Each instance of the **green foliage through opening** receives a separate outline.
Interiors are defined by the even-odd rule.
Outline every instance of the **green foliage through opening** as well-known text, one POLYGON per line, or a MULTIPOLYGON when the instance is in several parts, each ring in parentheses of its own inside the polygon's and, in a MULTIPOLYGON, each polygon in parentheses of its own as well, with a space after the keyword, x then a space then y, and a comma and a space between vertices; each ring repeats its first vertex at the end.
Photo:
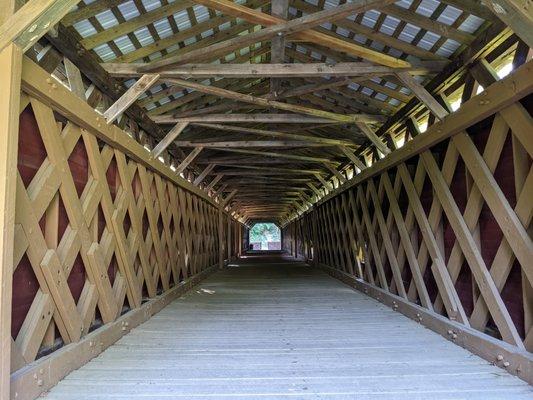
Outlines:
POLYGON ((278 226, 273 223, 256 223, 250 230, 249 239, 251 245, 257 244, 254 246, 254 250, 279 250, 281 243, 281 232, 278 226), (279 243, 279 247, 270 245, 270 247, 268 243, 279 243), (258 245, 260 242, 260 249, 258 245))

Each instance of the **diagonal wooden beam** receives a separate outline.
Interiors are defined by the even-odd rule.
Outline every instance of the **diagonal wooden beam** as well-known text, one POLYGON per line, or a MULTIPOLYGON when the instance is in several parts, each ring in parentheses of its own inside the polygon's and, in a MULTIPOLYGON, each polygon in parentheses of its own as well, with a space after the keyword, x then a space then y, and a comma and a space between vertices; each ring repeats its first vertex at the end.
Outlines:
POLYGON ((66 57, 63 57, 64 61, 65 70, 71 91, 72 92, 83 100, 86 100, 85 90, 80 70, 66 57))
POLYGON ((152 156, 155 158, 159 156, 177 137, 188 126, 188 122, 180 122, 173 127, 169 132, 156 146, 152 151, 152 156))
POLYGON ((210 182, 206 188, 207 193, 208 192, 213 189, 213 188, 223 177, 225 175, 220 173, 216 175, 214 179, 210 182))
POLYGON ((328 164, 325 164, 325 167, 339 180, 341 184, 347 181, 346 177, 339 171, 335 168, 328 164))
POLYGON ((381 153, 386 154, 384 155, 389 154, 391 150, 387 147, 385 143, 377 136, 371 127, 367 124, 363 122, 356 122, 357 127, 359 128, 376 147, 381 153))
POLYGON ((195 147, 191 152, 179 165, 176 169, 176 174, 179 174, 178 175, 184 171, 189 165, 198 155, 203 149, 203 147, 195 147))
MULTIPOLYGON (((114 101, 118 100, 126 90, 120 82, 109 75, 100 65, 98 57, 92 53, 79 50, 79 36, 72 27, 68 28, 58 24, 57 35, 48 34, 46 37, 58 51, 71 60, 88 79, 101 91, 106 94, 114 101)), ((151 120, 146 112, 134 102, 124 113, 139 125, 139 127, 155 138, 163 138, 165 135, 165 131, 151 120)), ((174 155, 180 159, 186 157, 178 148, 177 151, 173 151, 174 155)))
POLYGON ((69 12, 71 8, 79 2, 79 0, 30 0, 25 4, 14 14, 5 20, 0 27, 0 50, 4 49, 10 42, 13 42, 26 51, 52 28, 65 15, 69 12))
POLYGON ((338 114, 331 112, 305 107, 297 105, 284 103, 268 99, 240 93, 225 89, 219 88, 181 79, 167 79, 167 82, 201 92, 246 103, 254 104, 266 107, 271 107, 297 113, 309 115, 326 118, 336 121, 348 123, 353 123, 358 120, 358 116, 338 114))
POLYGON ((426 105, 429 110, 438 118, 442 120, 442 119, 449 114, 439 102, 417 81, 407 72, 400 72, 396 74, 401 81, 406 85, 422 103, 426 105))
POLYGON ((332 184, 328 182, 319 174, 314 174, 317 179, 318 179, 325 189, 330 190, 334 189, 333 188, 332 184))
MULTIPOLYGON (((368 49, 356 44, 352 41, 338 39, 326 34, 312 30, 308 30, 292 35, 295 39, 308 42, 312 42, 371 61, 383 65, 394 67, 408 67, 409 63, 374 50, 368 49)), ((244 19, 249 22, 259 24, 263 26, 270 26, 283 23, 283 19, 225 0, 194 0, 194 2, 219 11, 225 14, 244 19)))
POLYGON ((194 181, 193 184, 197 186, 201 183, 203 182, 203 181, 206 177, 213 169, 216 165, 217 164, 211 163, 213 164, 208 164, 201 173, 194 181))
POLYGON ((132 104, 145 92, 154 84, 156 83, 159 78, 159 74, 148 74, 143 76, 133 85, 112 105, 104 112, 104 116, 106 119, 108 124, 110 124, 132 104))
POLYGON ((234 189, 230 194, 223 199, 222 199, 221 203, 221 207, 223 208, 227 207, 226 206, 233 197, 237 194, 238 190, 236 189, 234 189))
POLYGON ((362 170, 366 168, 366 166, 349 148, 345 146, 338 146, 341 150, 352 163, 360 170, 362 170))
MULTIPOLYGON (((224 192, 228 186, 228 184, 222 184, 216 191, 213 195, 214 198, 217 198, 220 194, 224 192)), ((222 179, 222 176, 221 177, 222 179)))

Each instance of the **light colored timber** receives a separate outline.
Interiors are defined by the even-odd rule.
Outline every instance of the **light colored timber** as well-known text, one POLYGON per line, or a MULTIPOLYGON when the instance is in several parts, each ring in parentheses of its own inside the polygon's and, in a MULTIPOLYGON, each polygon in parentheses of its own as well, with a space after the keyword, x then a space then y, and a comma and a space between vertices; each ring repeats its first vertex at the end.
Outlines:
POLYGON ((110 107, 105 111, 104 116, 109 124, 116 120, 119 116, 145 92, 154 84, 156 83, 159 78, 159 74, 148 74, 143 76, 133 85, 110 107))
POLYGON ((175 2, 158 7, 149 12, 143 13, 135 17, 104 30, 81 40, 81 43, 88 51, 102 44, 110 42, 115 39, 125 35, 149 24, 165 18, 169 15, 178 13, 193 5, 193 1, 183 0, 184 1, 175 2))
MULTIPOLYGON (((322 46, 331 48, 335 50, 345 52, 354 56, 360 57, 372 62, 393 67, 409 67, 409 63, 395 58, 371 49, 366 48, 356 44, 352 41, 342 40, 329 35, 312 30, 295 33, 293 37, 298 40, 317 43, 322 46)), ((284 20, 238 4, 225 0, 195 0, 195 3, 201 4, 209 8, 215 9, 225 14, 244 19, 249 22, 259 24, 263 26, 270 26, 283 23, 284 20)))
POLYGON ((108 9, 119 5, 124 0, 107 0, 103 1, 96 1, 89 4, 84 7, 81 7, 73 11, 69 12, 66 16, 62 18, 61 23, 65 26, 70 26, 75 23, 91 17, 104 11, 108 9))
POLYGON ((199 147, 195 147, 179 165, 176 169, 176 174, 180 174, 181 173, 190 165, 203 149, 203 148, 204 147, 200 146, 199 147))
MULTIPOLYGON (((295 124, 322 124, 331 123, 332 119, 308 116, 304 116, 297 114, 267 114, 263 113, 245 114, 235 114, 210 114, 194 117, 176 117, 168 115, 159 115, 152 118, 156 123, 163 124, 172 124, 181 122, 198 123, 239 123, 250 122, 278 124, 286 123, 295 124)), ((364 122, 378 122, 383 121, 385 117, 380 115, 372 115, 361 114, 353 116, 364 122)))
MULTIPOLYGON (((285 58, 286 37, 282 34, 281 35, 277 35, 272 38, 270 46, 271 47, 270 60, 270 64, 280 63, 284 64, 285 58)), ((276 17, 286 20, 288 19, 289 4, 289 0, 273 0, 271 3, 271 14, 276 17)), ((282 83, 282 79, 271 78, 269 92, 273 94, 277 93, 281 87, 282 83)))
MULTIPOLYGON (((494 366, 494 354, 500 354, 509 364, 504 373, 511 372, 527 382, 533 382, 532 367, 533 359, 530 353, 507 344, 489 336, 444 317, 391 293, 354 277, 346 273, 323 264, 318 266, 329 274, 361 292, 375 299, 387 307, 393 309, 419 324, 437 333, 447 340, 470 351, 494 366)), ((505 367, 500 362, 499 367, 505 367)))
MULTIPOLYGON (((79 2, 79 0, 30 0, 17 11, 8 17, 1 21, 0 30, 0 51, 10 44, 9 43, 13 42, 26 51, 43 36, 65 15, 69 12, 71 8, 79 2)), ((12 0, 7 0, 7 9, 12 0)))
POLYGON ((152 156, 157 157, 165 151, 172 143, 183 131, 187 127, 189 123, 187 122, 178 122, 167 134, 155 147, 152 151, 152 156))
POLYGON ((366 168, 366 165, 348 148, 344 146, 338 146, 341 150, 346 156, 359 170, 362 170, 366 168))
POLYGON ((218 173, 208 185, 206 189, 208 192, 213 189, 216 184, 224 177, 225 173, 223 174, 218 173))
POLYGON ((216 165, 217 164, 211 163, 213 164, 208 164, 200 174, 194 181, 193 183, 194 185, 198 185, 201 184, 206 177, 213 169, 216 165))
POLYGON ((64 57, 64 61, 65 69, 67 77, 71 91, 83 100, 86 100, 85 90, 80 70, 71 62, 68 58, 64 57))
POLYGON ((234 190, 223 199, 222 199, 220 204, 222 208, 225 208, 234 196, 238 193, 238 189, 234 189, 234 190))
MULTIPOLYGON (((0 257, 0 399, 8 399, 10 392, 10 377, 11 359, 15 352, 11 350, 13 340, 11 335, 12 305, 12 285, 14 268, 15 225, 15 207, 17 179, 17 164, 19 125, 22 50, 17 46, 7 42, 0 47, 0 90, 2 94, 0 98, 0 239, 1 246, 0 257)), ((0 23, 4 24, 10 21, 15 10, 15 1, 7 1, 4 5, 5 9, 0 12, 0 23)))
POLYGON ((494 1, 489 1, 482 3, 487 7, 500 19, 516 33, 530 48, 533 47, 533 8, 529 0, 498 0, 494 1))
POLYGON ((354 1, 288 21, 281 20, 282 22, 245 35, 238 36, 234 38, 192 51, 185 55, 172 56, 161 60, 154 61, 145 66, 141 67, 140 71, 147 72, 156 72, 173 65, 187 63, 193 61, 218 58, 232 52, 246 47, 252 44, 270 39, 276 35, 288 35, 306 30, 322 24, 326 22, 332 22, 339 19, 385 5, 392 3, 392 0, 354 0, 354 1))
POLYGON ((363 133, 381 153, 385 155, 389 154, 391 151, 383 141, 377 136, 373 130, 367 123, 363 122, 357 122, 356 125, 363 133))
POLYGON ((450 116, 430 126, 427 131, 409 141, 399 149, 389 154, 359 174, 340 188, 321 199, 320 203, 324 202, 339 193, 362 182, 370 177, 378 175, 382 172, 396 165, 446 139, 455 135, 474 124, 514 103, 519 99, 533 92, 533 82, 529 77, 533 72, 533 64, 530 60, 528 63, 516 69, 514 73, 486 88, 483 93, 463 103, 461 107, 450 116), (483 98, 483 103, 478 102, 483 98))
POLYGON ((12 396, 5 399, 31 400, 37 398, 44 392, 54 386, 72 371, 82 366, 101 353, 130 331, 147 320, 153 315, 157 313, 174 300, 191 289, 214 271, 213 267, 205 269, 196 275, 186 278, 178 285, 166 292, 146 302, 141 307, 122 316, 115 321, 92 332, 78 342, 63 347, 49 356, 40 359, 27 368, 15 372, 11 378, 12 396), (42 378, 39 382, 34 378, 35 374, 42 378))
MULTIPOLYGON (((408 67, 390 67, 377 65, 367 62, 340 62, 335 64, 317 63, 258 64, 212 64, 188 63, 179 66, 175 65, 157 69, 157 73, 163 78, 209 78, 213 77, 226 78, 286 78, 337 77, 380 76, 393 74, 397 72, 408 72, 415 75, 425 74, 440 71, 446 63, 434 62, 421 62, 408 67)), ((144 75, 151 64, 141 63, 109 63, 101 64, 112 77, 132 78, 144 75)), ((194 57, 191 61, 195 61, 194 57)))
POLYGON ((185 80, 172 78, 173 79, 165 79, 165 81, 172 84, 204 93, 234 100, 246 103, 254 104, 266 107, 271 107, 297 113, 326 118, 339 122, 352 123, 357 121, 357 116, 338 114, 302 106, 280 102, 250 95, 236 92, 227 89, 219 88, 185 80))
POLYGON ((217 204, 205 192, 174 173, 169 166, 150 156, 144 147, 138 142, 125 132, 115 125, 106 124, 104 118, 87 104, 61 85, 53 86, 53 81, 47 82, 48 74, 29 59, 24 57, 22 71, 22 87, 25 92, 29 93, 34 97, 49 105, 55 110, 64 115, 71 121, 90 132, 113 147, 124 152, 130 157, 175 183, 186 190, 199 196, 212 204, 217 204))

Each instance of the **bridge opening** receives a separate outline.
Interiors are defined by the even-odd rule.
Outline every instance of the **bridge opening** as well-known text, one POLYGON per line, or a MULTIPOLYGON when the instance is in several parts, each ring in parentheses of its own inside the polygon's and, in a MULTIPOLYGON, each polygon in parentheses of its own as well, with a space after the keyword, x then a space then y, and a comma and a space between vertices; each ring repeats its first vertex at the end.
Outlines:
POLYGON ((258 222, 253 225, 249 231, 249 250, 254 251, 279 251, 282 249, 281 242, 281 229, 274 222, 258 222))

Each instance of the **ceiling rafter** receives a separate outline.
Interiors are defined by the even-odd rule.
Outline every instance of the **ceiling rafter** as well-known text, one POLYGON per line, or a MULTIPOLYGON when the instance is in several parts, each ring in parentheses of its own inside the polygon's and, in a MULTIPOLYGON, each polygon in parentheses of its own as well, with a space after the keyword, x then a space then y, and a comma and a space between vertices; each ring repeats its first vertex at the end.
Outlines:
POLYGON ((405 120, 416 129, 417 120, 427 114, 427 107, 414 96, 413 89, 423 87, 436 98, 445 91, 460 88, 466 65, 516 41, 500 19, 513 28, 519 37, 528 42, 530 33, 527 10, 516 8, 516 0, 502 0, 500 5, 507 13, 502 17, 476 0, 441 0, 430 10, 420 11, 421 0, 415 0, 407 7, 391 1, 377 5, 362 1, 360 5, 340 0, 338 7, 302 0, 248 1, 241 5, 225 0, 161 1, 161 6, 149 7, 140 0, 97 0, 88 4, 81 3, 65 16, 47 40, 70 59, 64 66, 44 40, 42 54, 35 58, 69 83, 78 95, 105 112, 108 121, 133 130, 136 137, 152 149, 152 155, 170 162, 190 179, 222 199, 237 190, 229 202, 278 215, 263 195, 263 189, 275 186, 281 197, 291 200, 282 213, 284 219, 301 212, 326 193, 320 187, 336 188, 351 176, 366 168, 368 164, 396 149, 392 137, 403 129, 405 120), (151 69, 159 65, 160 78, 141 78, 151 69), (373 13, 355 12, 357 7, 374 8, 373 13), (448 4, 460 10, 450 15, 448 4), (294 114, 272 112, 274 107, 294 114), (78 77, 70 62, 79 67, 78 77), (482 18, 472 22, 470 14, 482 18), (391 27, 390 18, 400 21, 391 27), (188 64, 210 61, 214 64, 188 64), (364 59, 388 66, 367 63, 364 59), (70 35, 64 44, 65 32, 70 35))

